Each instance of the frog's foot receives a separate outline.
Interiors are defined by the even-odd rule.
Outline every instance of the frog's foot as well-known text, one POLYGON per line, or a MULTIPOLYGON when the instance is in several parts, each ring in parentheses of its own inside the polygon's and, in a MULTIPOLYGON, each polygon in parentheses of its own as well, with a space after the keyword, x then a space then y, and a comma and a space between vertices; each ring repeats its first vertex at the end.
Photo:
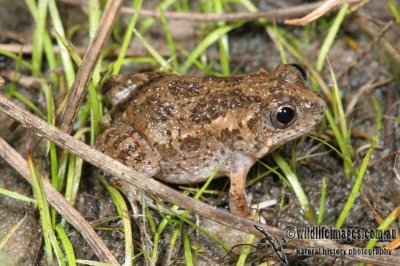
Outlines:
POLYGON ((250 218, 254 216, 255 212, 250 209, 248 204, 245 190, 246 180, 247 174, 249 170, 254 163, 253 159, 243 155, 239 154, 234 154, 232 162, 232 166, 230 176, 230 180, 229 203, 230 211, 241 216, 250 218))
POLYGON ((150 177, 158 173, 160 169, 159 163, 161 159, 159 155, 152 148, 146 140, 139 134, 126 125, 125 127, 112 127, 107 129, 100 134, 97 139, 96 148, 102 152, 150 177))

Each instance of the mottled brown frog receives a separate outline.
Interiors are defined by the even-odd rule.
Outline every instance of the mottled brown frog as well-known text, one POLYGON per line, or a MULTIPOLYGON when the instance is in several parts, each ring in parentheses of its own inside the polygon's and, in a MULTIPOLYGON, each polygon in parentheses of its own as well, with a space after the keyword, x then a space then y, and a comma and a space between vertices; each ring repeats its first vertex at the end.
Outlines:
POLYGON ((144 174, 155 177, 168 183, 187 184, 205 181, 215 170, 222 163, 218 176, 230 176, 229 205, 231 211, 242 216, 249 216, 251 212, 246 198, 245 187, 247 173, 254 163, 273 149, 303 134, 319 122, 323 116, 325 108, 325 102, 306 86, 306 75, 303 69, 296 65, 279 65, 269 73, 262 69, 254 73, 221 78, 187 77, 156 73, 136 74, 114 86, 110 92, 114 106, 106 117, 104 125, 105 129, 97 138, 97 148, 101 151, 144 174))

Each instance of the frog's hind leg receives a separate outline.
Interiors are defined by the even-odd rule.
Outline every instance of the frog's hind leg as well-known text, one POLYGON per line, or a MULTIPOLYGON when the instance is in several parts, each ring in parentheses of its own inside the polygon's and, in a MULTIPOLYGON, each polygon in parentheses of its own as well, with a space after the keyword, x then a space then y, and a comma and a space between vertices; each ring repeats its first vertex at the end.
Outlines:
MULTIPOLYGON (((130 127, 122 124, 117 124, 105 130, 97 137, 96 148, 102 152, 119 161, 150 177, 158 173, 160 169, 160 157, 152 148, 144 138, 130 127)), ((130 183, 126 180, 113 176, 108 176, 107 182, 114 185, 117 188, 126 196, 131 206, 133 213, 135 216, 139 215, 139 209, 136 202, 142 200, 143 193, 141 193, 130 183)))
POLYGON ((110 127, 104 131, 97 137, 96 148, 102 152, 121 162, 150 177, 156 175, 160 169, 160 161, 161 159, 157 152, 155 152, 146 139, 136 132, 131 127, 120 125, 122 126, 110 127))

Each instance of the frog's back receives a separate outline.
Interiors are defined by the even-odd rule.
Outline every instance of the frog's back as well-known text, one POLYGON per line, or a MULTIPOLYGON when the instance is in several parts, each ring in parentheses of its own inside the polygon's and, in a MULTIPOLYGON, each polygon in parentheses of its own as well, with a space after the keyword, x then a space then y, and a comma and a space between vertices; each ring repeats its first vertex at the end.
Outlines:
MULTIPOLYGON (((185 77, 168 75, 157 77, 143 86, 119 107, 117 120, 132 127, 140 133, 146 136, 149 142, 153 144, 166 144, 184 138, 189 135, 200 137, 205 134, 204 129, 204 125, 209 124, 220 117, 224 117, 228 112, 235 112, 239 115, 241 112, 238 110, 247 108, 251 105, 258 106, 262 101, 257 90, 245 90, 250 86, 249 77, 241 76, 237 76, 226 78, 215 78, 185 77)), ((257 76, 254 80, 260 80, 257 76)), ((266 72, 263 72, 264 77, 266 72)), ((252 75, 259 75, 255 73, 252 75)))
MULTIPOLYGON (((176 76, 160 76, 149 82, 132 95, 132 97, 120 105, 115 113, 114 120, 130 126, 147 140, 162 157, 162 175, 170 177, 167 181, 178 183, 190 183, 191 181, 182 182, 178 177, 196 174, 197 183, 199 176, 206 178, 218 165, 222 161, 228 161, 231 154, 229 145, 221 142, 226 141, 237 144, 243 143, 247 146, 253 140, 242 137, 238 129, 238 122, 249 117, 249 113, 258 113, 262 101, 259 90, 255 89, 255 83, 261 81, 259 76, 268 77, 267 72, 262 71, 250 75, 225 78, 180 77, 176 76), (204 163, 199 164, 200 158, 204 163), (177 160, 182 163, 176 165, 177 160), (179 172, 176 176, 173 172, 179 172), (230 131, 233 125, 234 130, 230 131), (233 141, 234 137, 238 141, 233 141), (198 165, 198 170, 194 169, 198 165), (209 164, 208 168, 205 164, 209 164)), ((255 134, 245 134, 250 138, 255 139, 255 134)), ((228 171, 229 166, 227 162, 224 168, 228 171)), ((221 174, 225 173, 223 168, 221 174)))

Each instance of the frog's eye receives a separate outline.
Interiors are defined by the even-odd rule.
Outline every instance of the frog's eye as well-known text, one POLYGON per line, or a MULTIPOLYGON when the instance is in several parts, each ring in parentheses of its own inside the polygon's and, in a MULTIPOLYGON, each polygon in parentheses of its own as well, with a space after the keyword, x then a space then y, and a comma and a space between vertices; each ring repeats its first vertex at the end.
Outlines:
POLYGON ((302 76, 305 81, 307 80, 307 73, 305 69, 300 65, 298 64, 289 64, 298 70, 302 76))
POLYGON ((296 113, 296 108, 290 104, 285 104, 277 107, 271 112, 270 117, 271 122, 274 127, 281 129, 285 128, 291 125, 296 119, 297 114, 296 113))

